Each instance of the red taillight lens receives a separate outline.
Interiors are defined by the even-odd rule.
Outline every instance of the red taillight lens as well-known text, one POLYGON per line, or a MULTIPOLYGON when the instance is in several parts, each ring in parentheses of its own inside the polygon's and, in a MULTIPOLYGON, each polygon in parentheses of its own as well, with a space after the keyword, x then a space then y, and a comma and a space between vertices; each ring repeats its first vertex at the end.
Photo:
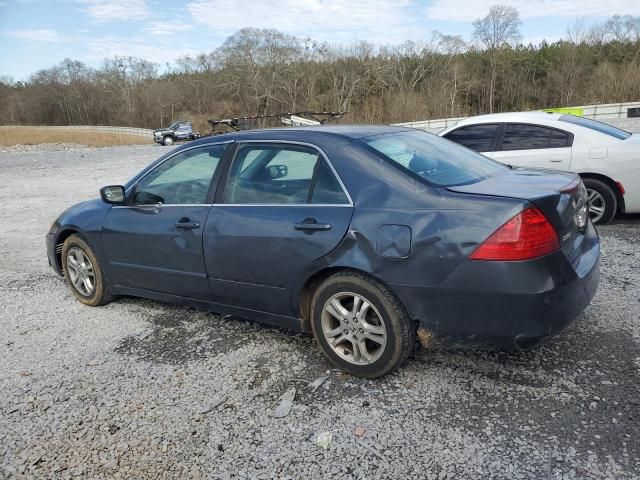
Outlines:
POLYGON ((469 258, 476 260, 509 261, 527 260, 543 256, 558 250, 560 246, 556 231, 539 209, 532 207, 522 211, 505 223, 480 245, 476 249, 469 258))

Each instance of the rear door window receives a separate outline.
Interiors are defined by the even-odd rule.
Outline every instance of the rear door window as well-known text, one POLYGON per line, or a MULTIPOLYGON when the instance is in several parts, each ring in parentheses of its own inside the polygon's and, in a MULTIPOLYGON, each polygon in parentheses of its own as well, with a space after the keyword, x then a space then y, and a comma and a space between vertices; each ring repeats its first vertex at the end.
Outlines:
POLYGON ((495 141, 498 130, 498 124, 482 124, 480 125, 473 125, 459 128, 445 135, 445 138, 478 152, 486 152, 495 150, 495 141))
POLYGON ((319 204, 348 204, 348 199, 338 180, 318 151, 313 148, 293 145, 248 145, 240 148, 233 163, 226 189, 225 203, 234 204, 277 205, 285 204, 296 205, 310 203, 319 204))
POLYGON ((551 135, 550 144, 550 148, 556 148, 563 147, 571 145, 570 135, 564 132, 556 130, 553 130, 551 135))
POLYGON ((501 148, 503 151, 516 150, 525 150, 549 148, 552 134, 554 130, 542 126, 521 124, 508 124, 506 127, 501 148))

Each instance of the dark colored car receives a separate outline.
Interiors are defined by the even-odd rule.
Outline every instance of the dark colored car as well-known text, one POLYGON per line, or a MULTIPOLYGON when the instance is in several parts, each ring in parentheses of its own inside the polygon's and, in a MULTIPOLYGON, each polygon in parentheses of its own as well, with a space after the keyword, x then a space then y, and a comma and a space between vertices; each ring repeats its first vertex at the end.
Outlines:
POLYGON ((164 145, 169 146, 173 145, 177 141, 185 140, 187 141, 194 140, 203 136, 194 131, 191 123, 186 121, 176 121, 168 127, 154 130, 153 134, 154 136, 154 142, 164 145))
POLYGON ((435 135, 396 127, 326 126, 241 132, 202 139, 164 155, 123 186, 103 187, 102 198, 81 203, 61 214, 47 235, 48 260, 56 272, 65 276, 75 296, 86 305, 102 305, 118 295, 132 295, 191 305, 292 329, 313 332, 321 349, 335 365, 358 376, 374 377, 386 374, 410 355, 418 336, 422 343, 433 340, 526 347, 561 330, 589 304, 599 283, 599 239, 588 217, 584 187, 575 174, 511 169, 435 135))

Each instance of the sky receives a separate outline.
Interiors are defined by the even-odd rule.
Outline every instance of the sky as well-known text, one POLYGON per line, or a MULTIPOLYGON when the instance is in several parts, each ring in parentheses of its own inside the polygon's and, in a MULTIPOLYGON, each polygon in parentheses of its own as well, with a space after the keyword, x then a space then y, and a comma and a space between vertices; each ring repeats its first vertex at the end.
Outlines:
POLYGON ((566 37, 567 27, 581 17, 587 25, 600 22, 615 14, 640 16, 640 0, 307 0, 110 0, 0 0, 0 76, 9 76, 16 80, 24 80, 37 70, 53 66, 68 57, 98 68, 105 57, 120 56, 136 56, 164 65, 182 56, 210 52, 220 45, 227 37, 243 27, 270 28, 301 37, 334 43, 346 43, 364 39, 378 45, 396 44, 406 40, 429 40, 434 30, 451 35, 460 35, 466 40, 471 40, 473 20, 487 14, 491 6, 496 3, 511 5, 519 10, 522 22, 521 31, 524 43, 538 43, 544 39, 551 42, 566 37))

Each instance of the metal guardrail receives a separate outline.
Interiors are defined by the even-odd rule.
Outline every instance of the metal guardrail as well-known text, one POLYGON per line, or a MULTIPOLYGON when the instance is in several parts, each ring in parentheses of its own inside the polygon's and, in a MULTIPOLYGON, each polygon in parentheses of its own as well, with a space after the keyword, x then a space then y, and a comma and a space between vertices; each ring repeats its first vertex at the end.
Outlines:
POLYGON ((153 130, 140 128, 130 127, 99 126, 86 125, 68 126, 29 126, 3 126, 0 128, 28 128, 49 129, 70 130, 79 131, 77 130, 90 131, 104 133, 123 134, 143 137, 153 139, 153 130))
MULTIPOLYGON (((627 118, 629 108, 640 108, 640 102, 628 102, 624 103, 600 104, 571 107, 571 109, 582 110, 582 116, 593 119, 607 121, 605 120, 627 118)), ((420 129, 438 131, 453 125, 460 121, 469 117, 455 117, 451 118, 437 119, 409 122, 397 123, 393 125, 420 129)))

